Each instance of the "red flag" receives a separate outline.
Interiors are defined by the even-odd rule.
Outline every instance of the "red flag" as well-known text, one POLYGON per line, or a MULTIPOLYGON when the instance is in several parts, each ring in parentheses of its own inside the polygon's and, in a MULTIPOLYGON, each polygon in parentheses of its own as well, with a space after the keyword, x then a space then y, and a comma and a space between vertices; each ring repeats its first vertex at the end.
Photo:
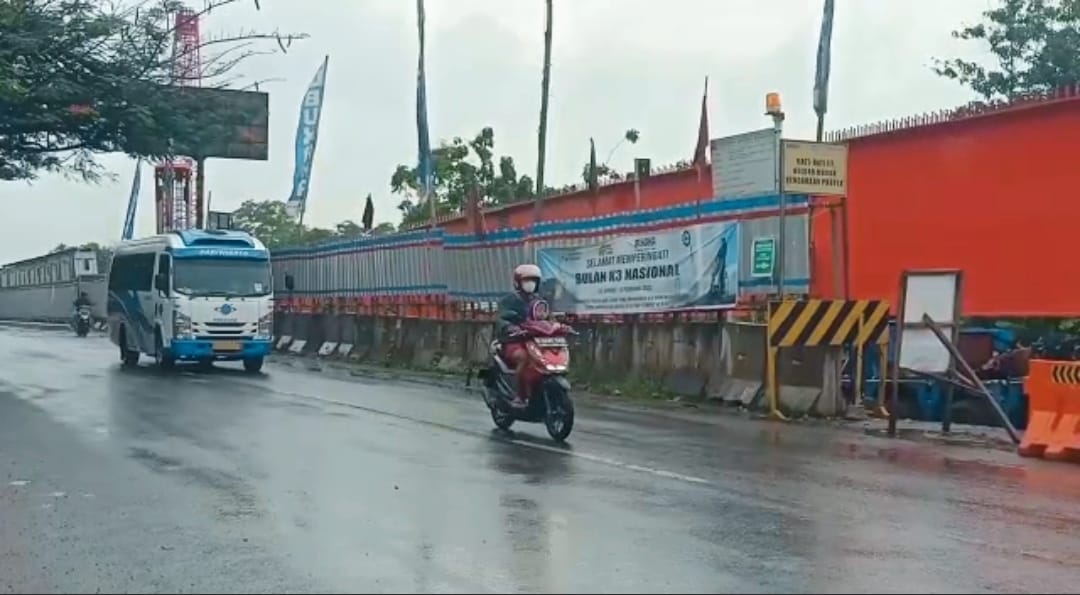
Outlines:
POLYGON ((708 76, 705 80, 705 90, 703 94, 698 135, 693 160, 693 166, 700 168, 706 165, 709 146, 709 132, 707 102, 708 76))

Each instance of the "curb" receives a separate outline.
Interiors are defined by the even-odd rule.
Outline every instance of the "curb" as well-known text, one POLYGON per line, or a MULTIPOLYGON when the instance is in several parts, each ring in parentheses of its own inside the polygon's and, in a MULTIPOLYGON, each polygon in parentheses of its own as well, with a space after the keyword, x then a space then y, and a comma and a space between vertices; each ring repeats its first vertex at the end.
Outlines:
MULTIPOLYGON (((436 387, 472 394, 479 394, 482 389, 475 381, 466 385, 466 379, 471 377, 466 373, 447 374, 366 364, 359 364, 305 356, 275 354, 268 360, 273 363, 314 372, 335 371, 354 378, 367 378, 436 387)), ((666 401, 631 401, 615 396, 608 396, 576 390, 574 399, 589 406, 624 412, 672 414, 687 412, 686 416, 679 419, 708 423, 706 417, 736 417, 735 409, 725 409, 715 405, 692 402, 666 401), (689 414, 690 411, 699 411, 703 409, 708 412, 706 416, 689 414)))
MULTIPOLYGON (((30 321, 20 320, 0 320, 0 327, 21 328, 61 332, 74 332, 71 324, 63 322, 30 321)), ((99 323, 92 326, 90 336, 97 334, 104 336, 108 331, 107 326, 99 323)))
MULTIPOLYGON (((996 429, 979 427, 971 432, 956 432, 946 435, 937 431, 916 427, 901 427, 896 438, 887 437, 883 425, 885 420, 867 419, 817 419, 807 418, 787 422, 809 427, 840 431, 890 443, 900 441, 904 443, 999 452, 1015 452, 1015 446, 1007 439, 989 436, 996 429)), ((697 424, 716 425, 721 420, 741 419, 760 422, 768 419, 762 412, 710 403, 670 401, 633 401, 618 397, 580 391, 575 393, 575 399, 587 406, 625 413, 645 413, 697 424)), ((466 385, 467 373, 453 375, 365 364, 360 364, 308 356, 273 354, 269 361, 294 368, 315 372, 333 371, 350 377, 402 382, 478 394, 481 389, 475 384, 466 385)))
POLYGON ((72 325, 65 323, 31 321, 11 320, 0 320, 0 326, 4 326, 22 328, 34 328, 46 330, 70 330, 72 325))

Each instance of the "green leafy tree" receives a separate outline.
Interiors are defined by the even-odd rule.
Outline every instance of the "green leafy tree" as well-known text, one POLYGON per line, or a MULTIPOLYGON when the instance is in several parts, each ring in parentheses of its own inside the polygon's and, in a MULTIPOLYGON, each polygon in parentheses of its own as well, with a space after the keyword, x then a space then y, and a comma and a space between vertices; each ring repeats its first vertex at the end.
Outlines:
MULTIPOLYGON (((470 142, 456 136, 449 142, 442 142, 432 153, 435 203, 438 215, 460 212, 466 204, 468 194, 474 186, 479 190, 482 205, 500 205, 530 199, 535 196, 532 179, 526 175, 519 176, 512 157, 502 156, 496 162, 494 148, 495 141, 493 129, 485 126, 470 142)), ((392 192, 405 197, 398 206, 403 215, 402 226, 407 227, 427 221, 430 216, 430 204, 420 201, 417 166, 399 165, 392 176, 390 183, 392 192)))
POLYGON ((248 232, 272 249, 299 244, 302 237, 301 229, 294 218, 288 213, 285 203, 281 201, 256 201, 250 200, 244 202, 233 214, 233 224, 234 228, 248 232))
POLYGON ((322 228, 305 228, 302 231, 300 238, 299 244, 306 245, 316 244, 327 241, 336 237, 337 235, 334 230, 322 228))
MULTIPOLYGON (((0 125, 0 180, 34 179, 41 171, 56 171, 94 182, 105 173, 94 159, 99 153, 125 152, 134 156, 157 157, 171 151, 166 139, 174 139, 183 146, 200 146, 233 118, 235 109, 225 98, 209 99, 170 86, 174 81, 172 46, 176 11, 185 5, 177 0, 143 0, 133 3, 80 0, 0 0, 0 125), (208 124, 194 127, 193 120, 208 124)), ((234 36, 208 36, 200 49, 203 67, 200 77, 204 86, 222 86, 234 81, 233 69, 258 50, 252 45, 264 40, 275 50, 288 47, 280 34, 251 32, 234 36)), ((207 0, 196 19, 211 11, 242 0, 207 0)))
MULTIPOLYGON (((358 237, 367 235, 362 226, 351 220, 346 220, 335 225, 335 235, 339 237, 358 237)), ((369 235, 384 235, 388 233, 393 233, 397 230, 393 223, 384 222, 374 226, 369 235)))
POLYGON ((1005 0, 984 12, 982 22, 952 32, 954 38, 975 42, 993 54, 996 64, 987 68, 978 62, 960 59, 936 60, 935 72, 969 87, 987 101, 1003 99, 1023 94, 1047 92, 1064 85, 1080 82, 1080 0, 1005 0))
POLYGON ((334 231, 336 235, 343 237, 358 237, 364 235, 364 230, 362 226, 351 220, 346 220, 337 224, 334 231))
POLYGON ((371 235, 385 235, 395 233, 397 230, 395 225, 391 223, 387 222, 383 222, 376 225, 372 230, 371 235))
MULTIPOLYGON (((294 218, 289 215, 284 202, 276 200, 264 201, 249 200, 244 202, 233 214, 233 227, 247 232, 259 239, 271 249, 294 246, 315 244, 337 238, 359 237, 365 235, 363 227, 351 220, 342 221, 331 228, 300 227, 294 218)), ((381 223, 372 230, 372 235, 380 235, 395 232, 395 226, 390 223, 381 223)))
MULTIPOLYGON (((596 164, 596 175, 598 180, 605 180, 618 181, 624 178, 617 170, 610 166, 610 162, 618 149, 626 143, 636 144, 640 138, 640 132, 636 129, 632 128, 627 130, 617 143, 613 146, 604 162, 596 164)), ((590 180, 590 168, 591 164, 587 161, 583 166, 582 175, 582 179, 587 186, 590 180)))

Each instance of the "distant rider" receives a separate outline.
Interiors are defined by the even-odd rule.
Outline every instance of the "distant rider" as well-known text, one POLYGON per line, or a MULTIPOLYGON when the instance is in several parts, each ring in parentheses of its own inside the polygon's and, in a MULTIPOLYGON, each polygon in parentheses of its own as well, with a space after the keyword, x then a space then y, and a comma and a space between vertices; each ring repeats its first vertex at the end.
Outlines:
POLYGON ((92 302, 89 297, 87 293, 84 291, 79 293, 79 295, 74 302, 75 309, 77 310, 83 306, 92 306, 92 302))
POLYGON ((81 291, 79 295, 74 302, 74 309, 73 318, 78 318, 78 312, 81 307, 92 307, 93 304, 88 295, 85 291, 81 291))
POLYGON ((527 403, 529 388, 523 380, 523 373, 528 361, 528 355, 523 342, 521 325, 530 319, 533 303, 539 299, 537 292, 540 286, 541 274, 539 267, 533 264, 521 264, 514 270, 513 279, 514 291, 504 296, 499 302, 499 314, 496 326, 497 336, 502 345, 502 356, 507 363, 514 367, 518 385, 518 390, 514 397, 513 406, 523 406, 527 403))

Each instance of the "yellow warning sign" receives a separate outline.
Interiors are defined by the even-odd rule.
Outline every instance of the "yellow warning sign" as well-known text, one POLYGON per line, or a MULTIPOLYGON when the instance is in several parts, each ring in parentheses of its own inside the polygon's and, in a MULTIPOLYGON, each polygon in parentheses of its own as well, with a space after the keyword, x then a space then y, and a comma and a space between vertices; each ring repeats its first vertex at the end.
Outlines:
POLYGON ((784 140, 783 145, 783 192, 790 194, 824 195, 841 196, 846 195, 847 175, 847 159, 848 153, 846 145, 784 140))

